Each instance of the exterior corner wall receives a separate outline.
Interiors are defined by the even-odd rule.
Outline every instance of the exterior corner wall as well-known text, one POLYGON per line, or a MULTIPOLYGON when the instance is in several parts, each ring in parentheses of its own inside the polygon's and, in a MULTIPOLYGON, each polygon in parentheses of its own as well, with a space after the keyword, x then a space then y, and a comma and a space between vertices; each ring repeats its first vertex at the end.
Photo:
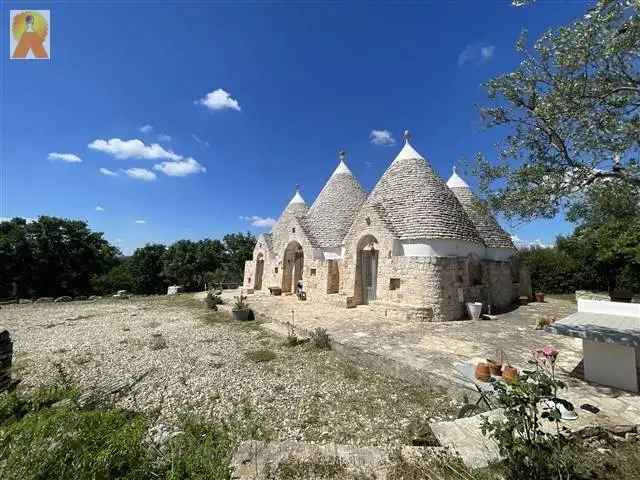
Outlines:
POLYGON ((243 283, 243 287, 248 289, 254 287, 254 281, 255 263, 253 260, 245 261, 243 283))

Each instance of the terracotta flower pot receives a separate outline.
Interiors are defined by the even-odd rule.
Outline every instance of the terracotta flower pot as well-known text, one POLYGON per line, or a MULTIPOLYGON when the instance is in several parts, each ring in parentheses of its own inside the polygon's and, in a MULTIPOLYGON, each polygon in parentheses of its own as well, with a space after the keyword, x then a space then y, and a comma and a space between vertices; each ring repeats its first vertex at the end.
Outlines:
POLYGON ((491 372, 489 364, 484 362, 481 362, 477 364, 475 371, 475 377, 479 380, 485 382, 490 380, 491 376, 491 372))
POLYGON ((517 380, 519 376, 517 368, 516 368, 509 366, 505 366, 502 372, 502 378, 505 382, 510 384, 517 380))
POLYGON ((491 375, 496 376, 502 376, 502 365, 491 362, 489 364, 491 375))
POLYGON ((545 294, 542 292, 536 292, 535 295, 536 302, 544 303, 545 294))

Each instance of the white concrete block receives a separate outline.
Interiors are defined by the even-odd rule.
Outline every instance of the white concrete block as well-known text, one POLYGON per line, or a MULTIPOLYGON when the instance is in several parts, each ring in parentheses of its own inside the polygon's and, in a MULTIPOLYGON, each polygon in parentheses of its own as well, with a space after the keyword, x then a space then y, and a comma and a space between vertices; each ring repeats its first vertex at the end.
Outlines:
POLYGON ((630 391, 638 392, 638 366, 637 361, 639 355, 636 348, 613 344, 597 342, 589 340, 583 340, 584 362, 584 369, 585 379, 600 384, 630 391))

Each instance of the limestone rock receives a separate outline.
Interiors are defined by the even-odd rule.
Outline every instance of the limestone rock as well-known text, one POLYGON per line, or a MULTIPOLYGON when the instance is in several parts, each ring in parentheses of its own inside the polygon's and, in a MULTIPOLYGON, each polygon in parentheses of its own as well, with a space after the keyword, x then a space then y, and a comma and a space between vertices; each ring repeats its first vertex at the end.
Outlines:
POLYGON ((60 296, 62 297, 57 297, 54 301, 54 303, 62 303, 69 302, 73 301, 72 297, 68 296, 60 296))
POLYGON ((172 285, 168 287, 167 291, 167 295, 175 295, 182 292, 183 288, 182 286, 176 285, 172 285))
POLYGON ((37 299, 35 303, 51 303, 54 301, 53 297, 41 297, 37 299))

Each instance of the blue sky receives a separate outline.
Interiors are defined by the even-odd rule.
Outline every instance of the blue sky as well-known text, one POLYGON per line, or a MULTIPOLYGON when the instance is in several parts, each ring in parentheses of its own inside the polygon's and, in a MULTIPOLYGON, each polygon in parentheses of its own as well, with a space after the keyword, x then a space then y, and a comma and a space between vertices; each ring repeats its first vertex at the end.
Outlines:
MULTIPOLYGON (((567 23, 585 11, 585 2, 538 2, 531 7, 513 8, 508 1, 372 4, 353 2, 342 4, 272 5, 199 2, 32 2, 3 1, 2 24, 8 26, 10 8, 51 9, 51 61, 9 61, 8 30, 1 29, 0 217, 50 215, 84 219, 127 253, 148 242, 172 242, 181 238, 220 237, 228 232, 250 230, 258 233, 269 228, 251 225, 252 217, 277 218, 298 185, 310 205, 337 164, 337 150, 347 149, 349 167, 369 191, 400 149, 403 129, 413 132, 412 143, 446 180, 453 165, 481 151, 494 158, 496 133, 481 129, 477 107, 485 103, 481 82, 513 68, 520 62, 512 46, 523 27, 535 38, 547 28, 567 23), (396 145, 380 145, 391 142, 385 132, 372 137, 372 130, 389 132, 396 145)), ((548 241, 573 229, 561 219, 505 228, 523 239, 548 241)))

